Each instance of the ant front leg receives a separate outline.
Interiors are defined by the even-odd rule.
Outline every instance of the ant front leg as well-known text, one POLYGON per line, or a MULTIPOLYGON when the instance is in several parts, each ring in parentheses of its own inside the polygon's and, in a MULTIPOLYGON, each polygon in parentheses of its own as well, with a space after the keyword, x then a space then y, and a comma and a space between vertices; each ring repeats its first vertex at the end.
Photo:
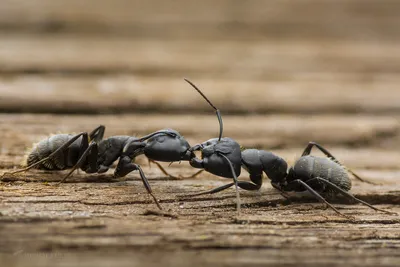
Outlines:
POLYGON ((246 167, 244 168, 245 170, 246 168, 250 175, 249 177, 251 182, 239 182, 238 186, 243 189, 249 191, 256 191, 260 189, 262 185, 262 179, 263 177, 261 168, 249 168, 243 164, 243 160, 242 162, 242 166, 246 167))
POLYGON ((323 153, 337 163, 342 166, 357 179, 363 182, 376 185, 376 183, 371 182, 364 179, 359 176, 350 169, 345 166, 337 159, 326 149, 317 143, 315 142, 309 142, 309 143, 303 152, 302 156, 305 156, 310 155, 311 151, 314 146, 316 147, 323 153))
MULTIPOLYGON (((238 215, 240 212, 241 201, 238 189, 239 185, 238 179, 236 174, 232 163, 229 159, 228 157, 221 153, 217 154, 222 157, 227 163, 233 178, 234 182, 229 184, 224 185, 211 190, 191 195, 186 195, 190 197, 193 196, 197 196, 207 194, 211 194, 219 192, 227 189, 234 185, 235 185, 236 193, 236 200, 237 198, 236 207, 238 215)), ((200 168, 204 169, 204 167, 207 163, 208 159, 206 158, 202 160, 197 158, 192 158, 190 162, 190 165, 195 168, 200 168)), ((245 183, 244 187, 246 187, 247 183, 243 182, 244 183, 245 183)))
POLYGON ((121 156, 116 169, 115 168, 114 177, 122 177, 135 170, 138 170, 143 183, 148 193, 153 199, 159 209, 162 210, 162 209, 158 201, 155 196, 154 196, 151 188, 147 178, 139 165, 132 162, 132 159, 128 156, 124 155, 122 156, 121 156))

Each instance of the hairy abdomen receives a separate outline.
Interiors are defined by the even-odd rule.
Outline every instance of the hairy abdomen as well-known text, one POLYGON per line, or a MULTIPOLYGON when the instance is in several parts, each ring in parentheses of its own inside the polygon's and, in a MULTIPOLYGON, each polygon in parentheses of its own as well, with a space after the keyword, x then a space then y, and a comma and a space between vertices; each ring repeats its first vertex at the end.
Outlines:
MULTIPOLYGON (((73 135, 65 134, 59 134, 51 136, 37 143, 33 148, 28 154, 27 159, 27 165, 29 166, 47 157, 56 150, 73 137, 73 135)), ((68 168, 68 163, 64 156, 64 153, 61 152, 53 158, 45 161, 35 167, 35 168, 39 169, 52 170, 62 170, 68 168)))
POLYGON ((317 177, 327 180, 341 188, 347 191, 351 189, 351 181, 345 168, 328 158, 317 157, 311 156, 304 156, 298 160, 295 166, 295 171, 297 175, 301 176, 304 181, 317 177))

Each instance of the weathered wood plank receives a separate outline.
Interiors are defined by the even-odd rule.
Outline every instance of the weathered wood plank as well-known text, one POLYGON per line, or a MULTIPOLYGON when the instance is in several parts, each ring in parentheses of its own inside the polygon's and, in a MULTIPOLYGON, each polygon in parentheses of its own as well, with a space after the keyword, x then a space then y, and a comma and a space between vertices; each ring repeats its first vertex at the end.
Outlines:
POLYGON ((70 72, 74 73, 81 72, 96 73, 134 72, 145 74, 172 74, 182 76, 188 73, 201 73, 218 77, 222 75, 239 78, 255 78, 260 79, 264 77, 289 78, 296 75, 311 75, 320 74, 324 75, 361 73, 367 75, 375 74, 396 73, 400 71, 400 49, 397 42, 364 41, 339 41, 333 42, 310 39, 299 39, 295 41, 263 40, 234 42, 225 40, 213 41, 140 39, 114 37, 106 38, 99 36, 89 36, 81 37, 72 35, 38 35, 2 34, 0 45, 0 71, 5 72, 70 72))
MULTIPOLYGON (((237 261, 250 264, 256 260, 261 263, 277 264, 283 260, 290 263, 293 258, 302 263, 331 262, 330 258, 322 252, 341 256, 345 250, 349 253, 345 258, 355 262, 363 262, 360 256, 369 259, 367 265, 382 261, 382 256, 387 255, 390 264, 396 262, 396 252, 399 248, 398 238, 400 219, 396 216, 378 214, 362 206, 334 204, 343 212, 355 217, 354 222, 337 216, 332 211, 322 209, 320 204, 288 204, 271 189, 264 189, 259 193, 242 193, 242 199, 245 204, 240 216, 235 218, 234 203, 235 198, 232 191, 219 194, 211 197, 177 200, 175 195, 204 189, 224 183, 207 179, 175 181, 159 181, 151 179, 153 187, 168 213, 177 215, 177 218, 146 215, 148 210, 154 208, 144 191, 141 181, 112 183, 94 183, 65 184, 61 186, 37 183, 18 184, 3 184, 0 194, 2 200, 1 205, 0 230, 4 246, 0 247, 1 252, 14 253, 21 256, 38 253, 47 253, 53 255, 86 251, 94 251, 121 252, 132 249, 140 255, 153 251, 157 253, 180 250, 200 252, 206 250, 216 257, 215 250, 233 251, 242 250, 258 250, 261 254, 273 252, 279 248, 281 257, 274 257, 267 260, 258 254, 251 259, 244 256, 236 257, 237 261), (318 248, 319 256, 310 258, 304 255, 318 248)), ((380 207, 395 211, 400 211, 398 207, 384 204, 390 198, 390 194, 379 195, 372 193, 371 188, 365 192, 359 187, 355 192, 358 197, 373 199, 380 207)), ((212 258, 208 259, 220 264, 228 261, 224 258, 212 258)), ((206 255, 202 255, 194 261, 201 260, 206 255)), ((392 193, 392 199, 396 199, 396 193, 392 193)), ((117 264, 122 259, 116 259, 117 264)))
MULTIPOLYGON (((211 250, 207 249, 185 250, 169 250, 167 254, 164 250, 150 249, 137 249, 137 247, 131 247, 131 250, 127 251, 117 248, 98 251, 50 252, 29 253, 20 251, 12 255, 6 255, 0 254, 0 259, 9 266, 24 266, 28 263, 32 267, 41 266, 78 266, 94 266, 99 267, 116 266, 129 267, 133 265, 148 266, 186 266, 189 264, 192 266, 244 266, 297 266, 300 264, 315 267, 323 265, 326 266, 396 266, 399 259, 395 254, 396 248, 378 248, 362 250, 354 248, 350 249, 343 249, 339 247, 332 249, 319 249, 317 254, 314 249, 304 249, 298 248, 283 250, 278 248, 264 249, 259 247, 252 249, 219 249, 211 250)), ((293 242, 296 240, 284 239, 288 242, 293 242)), ((357 241, 353 246, 358 246, 357 241)), ((388 245, 385 242, 383 246, 388 245)))
MULTIPOLYGON (((385 267, 398 263, 400 216, 378 213, 360 205, 353 205, 339 199, 335 205, 341 212, 353 216, 354 220, 343 218, 310 199, 289 203, 269 185, 268 179, 259 192, 241 192, 243 207, 238 218, 235 211, 235 195, 233 189, 215 195, 190 198, 181 195, 201 191, 225 184, 229 181, 205 173, 194 179, 173 180, 164 177, 156 167, 149 168, 144 157, 139 161, 167 215, 157 214, 154 204, 149 198, 136 172, 122 179, 113 179, 110 173, 99 175, 76 174, 66 183, 57 186, 53 182, 59 181, 63 173, 55 172, 32 171, 4 179, 0 184, 0 260, 7 264, 22 265, 35 260, 35 264, 45 264, 50 257, 55 265, 83 263, 89 266, 105 266, 111 262, 115 265, 138 263, 148 266, 156 266, 169 263, 176 266, 211 264, 218 265, 297 265, 301 264, 333 266, 339 264, 373 266, 380 264, 385 267)), ((331 116, 295 117, 277 115, 273 116, 224 116, 226 132, 256 146, 260 137, 276 136, 291 149, 272 150, 293 162, 294 156, 300 153, 299 143, 302 138, 308 141, 311 132, 332 146, 336 156, 369 180, 382 183, 376 186, 354 181, 352 192, 358 197, 383 209, 400 212, 399 203, 398 167, 399 156, 393 142, 397 139, 398 121, 390 117, 352 116, 331 116), (347 138, 359 140, 367 136, 366 148, 352 150, 345 146, 347 138), (390 133, 381 141, 378 133, 382 131, 390 133), (243 120, 248 126, 236 126, 243 120), (386 141, 389 149, 383 150, 386 141)), ((0 136, 1 142, 0 173, 8 170, 21 159, 25 148, 51 132, 77 132, 90 129, 101 122, 107 126, 106 135, 119 134, 147 133, 166 126, 178 129, 186 135, 191 143, 216 135, 217 125, 214 116, 173 115, 69 116, 54 115, 2 114, 0 118, 0 136), (203 122, 213 126, 199 127, 203 122)), ((170 165, 167 170, 174 174, 188 175, 195 171, 186 163, 170 165)), ((240 179, 248 179, 244 171, 240 179)))
MULTIPOLYGON (((67 77, 63 76, 31 75, 4 76, 0 78, 0 111, 25 112, 74 113, 156 112, 165 111, 170 113, 183 112, 211 112, 211 108, 203 100, 182 78, 188 72, 182 71, 182 76, 178 77, 163 78, 157 75, 153 77, 147 77, 131 75, 104 75, 67 77)), ((398 112, 400 108, 399 102, 400 92, 397 85, 400 81, 396 75, 382 74, 372 74, 369 79, 363 74, 336 74, 332 73, 318 74, 295 74, 287 78, 268 78, 261 80, 235 80, 207 77, 197 73, 190 73, 189 77, 195 82, 223 113, 249 114, 256 113, 293 113, 298 114, 347 113, 389 114, 398 112)))
POLYGON ((53 32, 61 31, 91 33, 131 34, 138 36, 209 38, 263 38, 267 36, 277 38, 306 37, 360 39, 396 39, 400 37, 398 29, 400 22, 397 11, 400 7, 400 2, 391 0, 374 1, 370 0, 335 0, 267 1, 258 0, 244 1, 212 0, 202 1, 200 5, 197 1, 130 1, 118 0, 111 3, 107 1, 83 1, 74 0, 67 2, 50 0, 30 1, 21 1, 3 0, 0 9, 0 27, 4 30, 16 30, 53 32))

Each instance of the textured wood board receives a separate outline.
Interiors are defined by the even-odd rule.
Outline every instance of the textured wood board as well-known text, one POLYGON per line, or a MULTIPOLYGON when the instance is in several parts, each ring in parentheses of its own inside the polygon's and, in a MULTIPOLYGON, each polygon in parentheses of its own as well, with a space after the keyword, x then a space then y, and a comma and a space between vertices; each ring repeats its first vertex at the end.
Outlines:
POLYGON ((393 40, 399 39, 398 27, 400 23, 397 11, 400 7, 400 2, 391 0, 374 1, 370 0, 327 0, 319 1, 313 0, 289 1, 274 0, 265 2, 261 0, 241 1, 218 0, 196 1, 150 1, 144 0, 128 1, 120 0, 111 2, 94 0, 82 2, 77 0, 69 1, 67 6, 64 1, 40 0, 34 3, 24 0, 19 1, 3 0, 0 9, 0 28, 7 31, 46 32, 78 32, 86 34, 120 34, 144 37, 185 38, 227 38, 234 39, 271 37, 276 38, 322 38, 326 39, 393 40))
POLYGON ((398 72, 400 67, 398 54, 399 48, 396 42, 373 40, 369 42, 347 40, 334 42, 315 39, 297 39, 292 41, 271 39, 249 41, 213 40, 166 40, 153 38, 147 39, 142 39, 117 36, 104 38, 103 36, 55 35, 34 35, 15 33, 17 34, 1 34, 0 53, 1 64, 0 70, 4 72, 15 72, 19 71, 34 72, 94 72, 123 72, 134 71, 145 74, 167 74, 204 73, 213 77, 218 77, 225 74, 226 77, 248 78, 277 77, 289 78, 294 75, 327 73, 344 75, 356 73, 377 74, 398 72))
MULTIPOLYGON (((399 217, 380 214, 358 205, 335 204, 341 211, 355 217, 354 221, 349 221, 321 208, 321 204, 288 204, 266 185, 260 193, 242 193, 243 208, 239 217, 235 215, 233 190, 210 197, 178 200, 175 195, 201 190, 224 183, 221 179, 200 178, 195 180, 172 181, 150 178, 150 182, 167 213, 178 217, 147 215, 149 210, 154 210, 154 205, 147 196, 138 178, 133 181, 109 183, 69 183, 59 186, 41 183, 2 183, 1 202, 2 215, 0 219, 2 240, 1 252, 14 253, 20 261, 31 255, 35 258, 52 257, 59 260, 55 265, 91 256, 90 264, 96 264, 97 254, 102 252, 114 259, 115 264, 120 264, 132 258, 139 258, 144 264, 152 266, 160 263, 167 255, 184 254, 179 258, 168 257, 171 265, 190 262, 199 266, 203 261, 219 264, 276 264, 311 263, 337 264, 343 262, 373 266, 378 262, 388 266, 395 265, 398 260, 399 217), (158 257, 151 260, 145 257, 150 253, 158 257), (341 258, 335 262, 334 255, 341 258), (267 260, 264 255, 272 255, 267 260)), ((399 204, 398 190, 381 187, 373 189, 358 185, 353 192, 359 197, 391 211, 400 211, 397 205, 385 204, 393 201, 399 204)), ((30 173, 29 176, 38 179, 41 175, 30 173)), ((16 258, 9 257, 5 262, 14 262, 16 258)), ((151 172, 146 169, 150 177, 157 177, 151 172)))
MULTIPOLYGON (((0 109, 4 112, 12 111, 18 112, 83 113, 104 113, 139 112, 146 113, 164 111, 169 113, 192 112, 212 113, 212 109, 204 101, 190 86, 183 81, 183 77, 169 78, 139 77, 132 75, 112 75, 75 77, 30 75, 0 78, 0 109)), ((364 80, 360 75, 348 76, 334 75, 327 77, 315 75, 308 77, 296 77, 284 79, 260 81, 240 80, 230 80, 206 78, 197 78, 195 74, 192 79, 224 114, 283 113, 309 114, 342 113, 397 114, 399 107, 400 91, 397 87, 398 79, 393 76, 377 76, 376 81, 364 80), (335 76, 340 80, 342 82, 335 82, 335 76)))
POLYGON ((212 41, 141 39, 118 37, 107 38, 90 36, 84 37, 66 35, 50 36, 11 34, 3 34, 0 38, 0 109, 4 111, 26 112, 91 113, 178 111, 204 112, 211 110, 193 89, 182 80, 187 77, 197 84, 224 113, 264 113, 273 112, 296 113, 396 113, 399 109, 398 73, 400 69, 399 46, 397 42, 323 41, 312 40, 282 41, 250 41, 234 42, 226 40, 212 41))
MULTIPOLYGON (((58 186, 54 183, 62 177, 63 172, 53 172, 33 171, 3 180, 0 185, 0 233, 2 237, 0 244, 2 262, 18 267, 32 260, 38 265, 56 265, 82 263, 89 266, 106 266, 111 261, 116 265, 124 266, 129 263, 153 266, 161 264, 183 266, 189 262, 197 266, 204 264, 227 265, 296 265, 300 263, 315 266, 322 263, 328 266, 340 264, 372 266, 395 266, 398 261, 400 217, 378 213, 368 208, 341 200, 334 204, 341 212, 353 216, 355 220, 348 220, 337 215, 311 199, 303 199, 289 203, 273 189, 266 180, 260 192, 241 192, 242 204, 241 214, 236 216, 234 191, 230 190, 211 196, 188 198, 183 195, 208 189, 224 184, 229 181, 209 174, 202 174, 198 178, 175 180, 167 178, 154 166, 150 169, 144 157, 139 160, 155 193, 159 199, 166 215, 158 214, 155 206, 146 193, 137 173, 133 173, 122 179, 112 179, 112 172, 102 175, 75 174, 67 183, 58 186)), ((2 143, 0 163, 3 172, 19 164, 26 148, 49 133, 58 131, 75 132, 91 128, 101 122, 107 126, 107 135, 138 132, 145 133, 161 128, 164 123, 181 129, 192 143, 202 141, 205 136, 215 135, 216 127, 204 127, 194 131, 190 127, 199 122, 217 123, 214 116, 198 116, 187 120, 185 115, 172 117, 168 120, 159 115, 142 117, 138 115, 110 116, 82 116, 2 114, 0 136, 7 141, 2 143)), ((325 132, 321 139, 327 141, 334 136, 329 148, 349 166, 354 168, 367 179, 382 184, 374 186, 354 181, 352 191, 357 197, 387 210, 399 212, 398 155, 393 146, 396 135, 386 140, 394 149, 380 149, 383 140, 372 140, 365 148, 350 149, 337 134, 331 136, 325 132), (371 159, 373 153, 379 153, 375 160, 371 159)), ((302 150, 286 140, 298 138, 289 130, 290 136, 284 136, 282 127, 257 126, 262 116, 246 119, 255 129, 266 136, 275 134, 288 148, 272 150, 292 161, 302 150)), ((227 132, 255 146, 259 141, 241 127, 233 127, 236 121, 245 119, 240 116, 225 116, 227 132)), ((358 136, 357 127, 351 127, 337 114, 333 120, 323 116, 318 117, 332 132, 346 126, 349 136, 358 136)), ((396 128, 397 124, 390 119, 374 120, 365 115, 362 119, 364 130, 373 132, 380 128, 396 128)), ((293 125, 293 117, 265 116, 265 121, 278 120, 301 136, 313 127, 306 123, 293 125)), ((164 165, 173 174, 188 175, 195 172, 184 162, 180 164, 164 165)), ((351 117, 341 116, 350 122, 356 120, 351 117)), ((244 170, 241 179, 247 179, 244 170)))

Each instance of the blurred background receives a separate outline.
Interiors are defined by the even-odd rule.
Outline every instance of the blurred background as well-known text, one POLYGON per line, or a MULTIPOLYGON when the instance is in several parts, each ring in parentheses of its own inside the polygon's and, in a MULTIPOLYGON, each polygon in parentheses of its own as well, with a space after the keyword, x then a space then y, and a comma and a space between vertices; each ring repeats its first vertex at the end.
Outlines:
MULTIPOLYGON (((3 0, 0 7, 0 108, 5 138, 25 133, 21 138, 29 144, 54 131, 66 132, 88 130, 103 122, 108 127, 106 134, 144 134, 166 127, 175 128, 187 136, 192 144, 217 135, 217 122, 212 110, 205 102, 182 78, 190 78, 221 109, 225 123, 225 135, 235 138, 243 145, 272 149, 293 148, 297 151, 311 140, 334 146, 358 148, 373 147, 373 152, 360 154, 373 162, 378 149, 395 150, 400 147, 398 116, 400 105, 399 75, 400 69, 400 1, 388 0, 269 0, 248 0, 160 1, 92 0, 84 1, 72 0, 67 2, 54 0, 14 1, 3 0), (59 116, 31 115, 26 113, 64 114, 59 116), (65 114, 81 114, 74 117, 65 114)), ((397 158, 390 154, 384 163, 372 163, 376 168, 395 160, 390 166, 397 169, 397 158)), ((13 149, 18 156, 26 145, 20 142, 4 150, 13 149)), ((287 154, 294 157, 292 150, 287 154)))
POLYGON ((398 88, 400 65, 400 0, 301 0, 297 1, 281 0, 219 0, 191 1, 184 0, 164 1, 128 1, 124 0, 108 1, 101 0, 77 1, 38 0, 34 1, 3 0, 0 9, 0 108, 4 111, 90 113, 169 111, 209 112, 210 108, 201 99, 181 78, 188 77, 198 84, 224 113, 268 113, 273 112, 298 113, 346 113, 365 112, 377 114, 398 110, 400 95, 398 88))

